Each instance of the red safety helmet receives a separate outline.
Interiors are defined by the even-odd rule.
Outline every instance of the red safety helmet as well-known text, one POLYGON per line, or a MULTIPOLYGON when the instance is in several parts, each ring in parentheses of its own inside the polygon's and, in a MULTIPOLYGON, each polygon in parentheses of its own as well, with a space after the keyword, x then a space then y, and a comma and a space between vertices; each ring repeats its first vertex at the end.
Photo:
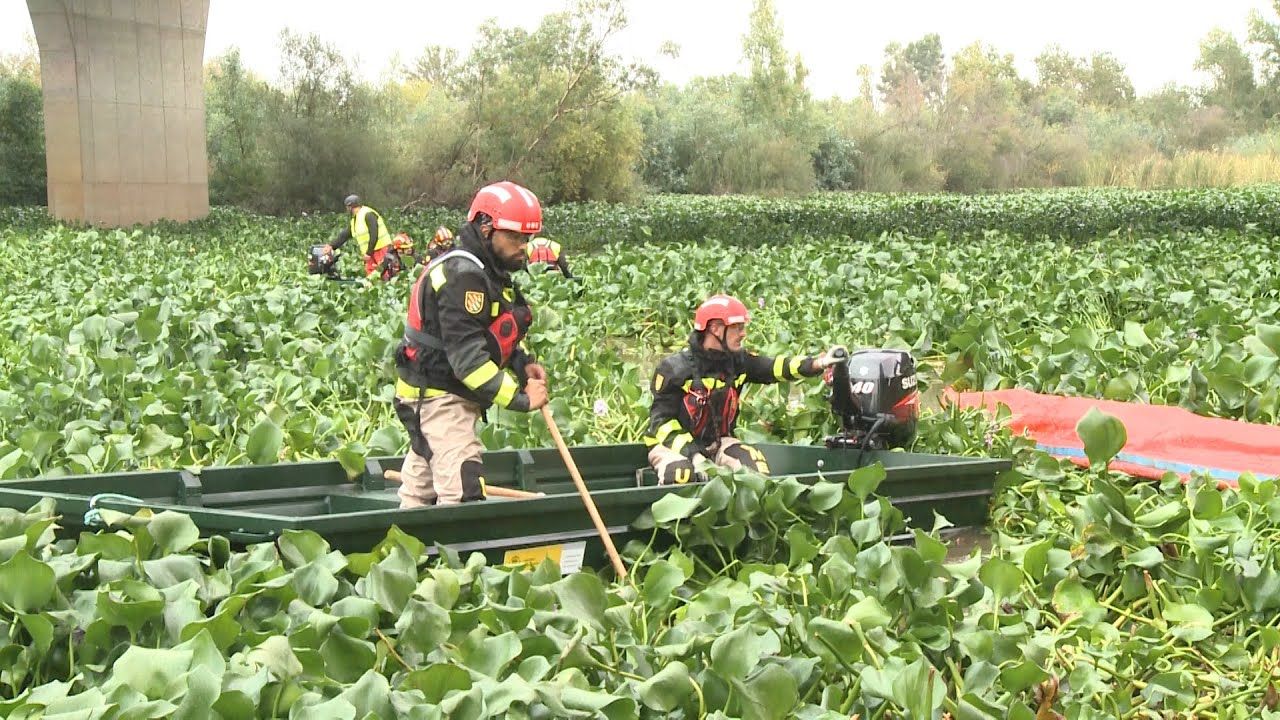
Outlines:
POLYGON ((439 226, 436 230, 428 245, 431 248, 437 248, 451 246, 454 241, 454 235, 446 226, 439 226))
POLYGON ((405 232, 399 232, 393 237, 392 246, 396 251, 401 252, 412 253, 414 246, 412 238, 405 232))
POLYGON ((528 189, 509 181, 503 181, 483 187, 479 190, 472 202, 467 219, 471 223, 481 212, 491 218, 494 229, 512 231, 524 234, 536 234, 542 229, 542 211, 538 198, 528 189))
POLYGON ((694 321, 694 329, 698 331, 706 330, 711 320, 721 320, 727 325, 750 322, 750 315, 745 305, 734 297, 724 294, 716 294, 704 301, 696 310, 694 321))

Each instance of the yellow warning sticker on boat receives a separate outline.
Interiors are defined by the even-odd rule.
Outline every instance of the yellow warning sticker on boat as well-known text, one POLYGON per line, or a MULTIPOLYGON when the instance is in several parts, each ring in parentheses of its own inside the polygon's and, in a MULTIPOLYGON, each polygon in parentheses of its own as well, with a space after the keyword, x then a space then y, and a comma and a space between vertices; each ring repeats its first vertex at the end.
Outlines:
POLYGON ((561 567, 562 575, 579 571, 582 565, 585 548, 585 540, 567 543, 530 547, 507 551, 504 555, 504 564, 513 565, 523 564, 531 567, 535 567, 548 558, 561 567))

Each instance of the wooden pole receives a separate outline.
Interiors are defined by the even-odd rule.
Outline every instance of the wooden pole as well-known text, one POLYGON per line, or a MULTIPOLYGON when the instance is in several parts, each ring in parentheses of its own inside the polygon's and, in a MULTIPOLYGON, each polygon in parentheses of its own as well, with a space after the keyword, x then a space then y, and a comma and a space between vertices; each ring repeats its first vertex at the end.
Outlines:
MULTIPOLYGON (((545 497, 545 493, 539 492, 533 492, 516 489, 490 485, 485 485, 485 492, 486 496, 503 497, 517 499, 528 499, 540 497, 545 497)), ((383 474, 385 479, 397 483, 401 482, 401 475, 399 471, 393 470, 385 470, 383 474)))
POLYGON ((563 439, 548 406, 543 405, 541 412, 561 456, 569 470, 575 485, 605 547, 617 575, 621 579, 627 578, 627 572, 597 508, 563 439))

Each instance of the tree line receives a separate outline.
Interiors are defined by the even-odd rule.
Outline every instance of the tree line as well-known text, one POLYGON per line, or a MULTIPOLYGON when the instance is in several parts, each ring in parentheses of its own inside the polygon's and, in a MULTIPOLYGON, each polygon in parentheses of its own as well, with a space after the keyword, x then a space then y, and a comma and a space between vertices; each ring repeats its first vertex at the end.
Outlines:
MULTIPOLYGON (((807 71, 800 57, 787 51, 773 0, 754 0, 742 48, 746 73, 697 78, 681 86, 663 81, 653 69, 609 52, 608 43, 627 23, 622 0, 574 0, 564 11, 545 16, 534 32, 487 23, 480 31, 486 41, 463 54, 452 48, 433 46, 380 82, 363 81, 339 48, 312 35, 283 32, 279 80, 271 84, 246 68, 237 49, 206 62, 206 99, 211 201, 273 212, 333 209, 348 192, 358 192, 376 206, 459 206, 482 183, 503 176, 525 183, 549 201, 628 201, 648 193, 789 194, 813 191, 982 191, 1029 187, 1120 185, 1143 187, 1226 185, 1280 179, 1280 0, 1274 0, 1274 18, 1253 11, 1244 40, 1216 28, 1203 38, 1196 66, 1211 78, 1205 87, 1168 86, 1139 97, 1121 62, 1110 52, 1078 57, 1052 45, 1035 58, 1035 79, 1020 76, 1011 55, 981 43, 946 52, 939 33, 887 46, 879 68, 863 66, 849 80, 849 99, 815 99, 806 87, 807 71)), ((0 61, 0 204, 43 204, 45 178, 38 64, 30 53, 0 61)))

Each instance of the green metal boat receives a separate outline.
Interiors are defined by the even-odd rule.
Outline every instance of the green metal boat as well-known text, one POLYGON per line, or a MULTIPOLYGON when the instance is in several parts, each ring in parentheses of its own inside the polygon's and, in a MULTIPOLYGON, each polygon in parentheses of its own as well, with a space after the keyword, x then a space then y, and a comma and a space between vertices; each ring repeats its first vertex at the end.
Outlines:
MULTIPOLYGON (((384 480, 384 471, 399 469, 401 457, 370 458, 362 475, 353 480, 336 460, 256 466, 207 467, 198 472, 171 470, 16 480, 0 483, 0 506, 24 510, 46 497, 54 499, 65 534, 95 529, 85 516, 94 507, 132 513, 144 507, 187 513, 205 534, 220 534, 240 545, 271 541, 287 528, 319 532, 336 549, 346 552, 367 551, 383 539, 392 525, 424 541, 433 553, 437 543, 464 554, 480 550, 493 562, 532 561, 551 556, 566 573, 585 566, 606 567, 605 551, 559 452, 554 448, 492 451, 483 454, 488 485, 545 493, 532 499, 491 498, 486 502, 400 510, 395 487, 384 480)), ((759 444, 775 476, 794 476, 803 482, 823 478, 842 480, 856 467, 880 461, 887 475, 878 489, 920 527, 931 527, 935 510, 959 527, 983 526, 996 475, 1011 466, 1008 460, 797 445, 759 444)), ((618 548, 634 537, 647 540, 650 534, 631 525, 656 499, 689 486, 658 486, 641 444, 574 447, 569 449, 618 548)))

